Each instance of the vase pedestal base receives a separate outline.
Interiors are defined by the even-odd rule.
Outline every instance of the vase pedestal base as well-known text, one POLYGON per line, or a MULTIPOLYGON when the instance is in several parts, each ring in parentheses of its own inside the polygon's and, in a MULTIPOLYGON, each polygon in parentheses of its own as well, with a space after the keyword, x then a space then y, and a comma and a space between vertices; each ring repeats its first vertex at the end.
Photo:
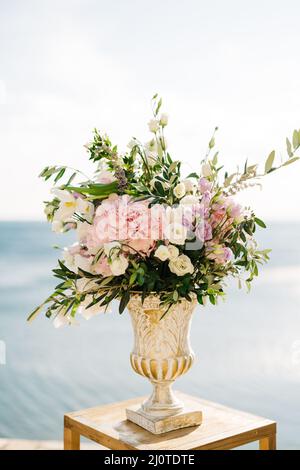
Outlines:
POLYGON ((192 426, 199 426, 202 422, 202 412, 196 409, 190 408, 184 409, 176 414, 169 416, 153 416, 144 412, 140 405, 135 405, 126 409, 126 415, 127 419, 154 434, 160 434, 192 426))

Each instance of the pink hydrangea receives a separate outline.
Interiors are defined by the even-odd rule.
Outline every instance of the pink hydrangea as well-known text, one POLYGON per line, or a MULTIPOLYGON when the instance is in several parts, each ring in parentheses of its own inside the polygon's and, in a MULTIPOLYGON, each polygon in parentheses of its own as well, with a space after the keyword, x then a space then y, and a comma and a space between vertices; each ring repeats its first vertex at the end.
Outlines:
POLYGON ((150 209, 148 201, 134 201, 128 195, 118 196, 114 194, 100 204, 96 211, 94 222, 87 234, 87 245, 89 249, 93 249, 111 241, 118 240, 128 247, 146 254, 148 254, 155 246, 154 241, 162 238, 163 217, 162 206, 155 206, 150 209))

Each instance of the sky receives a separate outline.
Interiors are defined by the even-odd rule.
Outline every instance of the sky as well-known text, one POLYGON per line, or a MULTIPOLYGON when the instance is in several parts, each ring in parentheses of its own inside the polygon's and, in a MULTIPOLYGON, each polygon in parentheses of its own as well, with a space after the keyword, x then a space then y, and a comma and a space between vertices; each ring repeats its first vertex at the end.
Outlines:
MULTIPOLYGON (((291 135, 294 128, 300 128, 299 56, 300 34, 300 1, 254 0, 245 3, 237 0, 72 0, 0 0, 0 155, 1 161, 0 220, 34 220, 43 218, 43 200, 48 199, 51 186, 38 178, 41 169, 48 164, 65 164, 93 174, 83 145, 91 139, 91 131, 95 127, 107 132, 123 151, 132 135, 144 140, 149 139, 147 123, 151 116, 150 99, 157 91, 163 98, 163 109, 171 116, 166 137, 172 158, 185 160, 187 171, 198 169, 214 126, 218 126, 217 144, 222 162, 231 172, 248 157, 249 163, 263 163, 271 150, 276 149, 278 158, 285 157, 285 137, 291 135)), ((263 190, 247 191, 238 197, 242 203, 254 207, 260 217, 269 220, 300 220, 299 202, 300 198, 300 162, 265 178, 263 190)))

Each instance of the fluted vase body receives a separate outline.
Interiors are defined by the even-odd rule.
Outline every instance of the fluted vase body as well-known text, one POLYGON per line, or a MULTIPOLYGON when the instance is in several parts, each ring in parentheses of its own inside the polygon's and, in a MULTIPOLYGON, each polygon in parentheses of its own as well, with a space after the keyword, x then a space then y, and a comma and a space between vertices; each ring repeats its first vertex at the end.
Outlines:
POLYGON ((190 328, 193 311, 197 303, 196 298, 191 301, 184 299, 172 307, 166 312, 166 307, 160 307, 160 300, 158 296, 152 295, 147 297, 142 304, 141 295, 133 295, 128 305, 134 332, 134 346, 130 358, 134 371, 150 380, 153 385, 153 392, 150 398, 142 404, 141 409, 145 415, 164 417, 175 415, 182 412, 184 405, 175 396, 171 388, 173 382, 180 376, 186 373, 193 364, 194 356, 190 343, 190 328))

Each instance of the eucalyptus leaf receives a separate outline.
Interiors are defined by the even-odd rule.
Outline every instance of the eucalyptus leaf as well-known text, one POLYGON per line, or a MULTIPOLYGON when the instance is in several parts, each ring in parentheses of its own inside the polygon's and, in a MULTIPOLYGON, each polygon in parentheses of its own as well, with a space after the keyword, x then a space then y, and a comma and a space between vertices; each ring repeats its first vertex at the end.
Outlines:
POLYGON ((284 162, 282 166, 286 166, 295 162, 299 160, 300 158, 300 157, 295 157, 291 158, 285 162, 284 162))
POLYGON ((275 151, 273 150, 268 157, 265 164, 265 173, 269 173, 272 169, 275 158, 275 151))
POLYGON ((296 130, 294 130, 293 135, 293 139, 292 139, 294 150, 295 150, 299 147, 300 141, 299 136, 299 132, 296 130))

